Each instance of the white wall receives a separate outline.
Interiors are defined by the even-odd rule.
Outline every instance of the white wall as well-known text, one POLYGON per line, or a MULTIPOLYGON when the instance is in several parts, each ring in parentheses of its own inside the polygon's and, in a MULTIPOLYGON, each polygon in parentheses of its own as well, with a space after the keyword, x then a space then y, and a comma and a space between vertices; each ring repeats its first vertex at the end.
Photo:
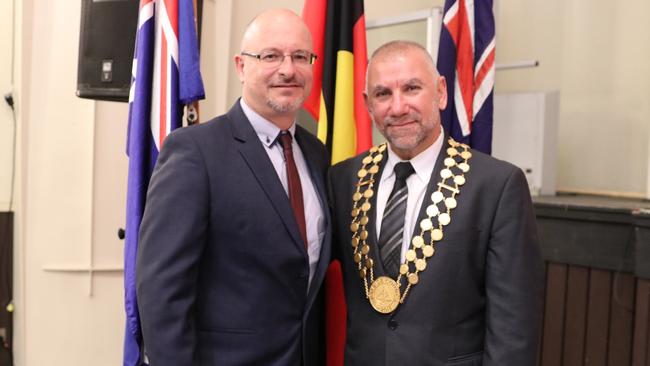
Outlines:
POLYGON ((560 90, 560 112, 558 150, 558 190, 589 192, 642 197, 650 197, 650 155, 648 151, 650 131, 650 64, 646 61, 650 55, 650 4, 647 0, 626 0, 621 2, 580 0, 574 1, 551 0, 543 2, 501 1, 498 14, 497 45, 497 63, 537 59, 541 62, 539 68, 497 72, 496 92, 535 91, 560 90))
POLYGON ((19 205, 17 209, 15 292, 16 296, 15 347, 16 365, 115 365, 121 362, 123 322, 121 273, 96 273, 92 279, 87 272, 60 272, 55 269, 78 269, 107 264, 113 266, 122 262, 122 244, 115 235, 118 223, 123 222, 123 209, 116 210, 114 204, 124 200, 125 172, 124 142, 127 106, 79 99, 75 95, 80 2, 58 1, 47 2, 25 1, 19 3, 20 20, 16 98, 20 127, 19 205))
MULTIPOLYGON (((0 211, 5 211, 8 209, 10 198, 12 154, 12 137, 13 133, 11 109, 7 106, 2 98, 0 101, 0 211)), ((6 50, 0 53, 0 99, 7 93, 12 91, 12 75, 11 68, 13 55, 11 51, 12 47, 12 23, 13 1, 2 1, 0 4, 0 26, 0 50, 6 50)))

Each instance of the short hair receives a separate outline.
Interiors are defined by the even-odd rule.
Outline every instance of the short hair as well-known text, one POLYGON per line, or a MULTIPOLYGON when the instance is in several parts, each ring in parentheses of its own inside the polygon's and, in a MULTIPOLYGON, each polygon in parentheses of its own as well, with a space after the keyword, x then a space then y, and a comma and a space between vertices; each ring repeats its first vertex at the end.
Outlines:
POLYGON ((425 47, 418 43, 413 41, 405 40, 396 40, 388 42, 382 45, 373 52, 370 58, 369 62, 370 62, 377 57, 386 55, 397 54, 402 54, 412 50, 416 50, 421 52, 426 55, 427 60, 430 62, 434 69, 436 68, 435 63, 432 57, 425 47))
POLYGON ((405 40, 393 40, 382 45, 373 52, 368 62, 368 66, 366 72, 366 84, 365 88, 367 93, 368 87, 368 75, 371 64, 375 59, 392 55, 400 55, 414 50, 426 55, 425 58, 431 66, 435 77, 439 75, 436 65, 431 55, 427 50, 427 49, 420 44, 413 41, 405 40))

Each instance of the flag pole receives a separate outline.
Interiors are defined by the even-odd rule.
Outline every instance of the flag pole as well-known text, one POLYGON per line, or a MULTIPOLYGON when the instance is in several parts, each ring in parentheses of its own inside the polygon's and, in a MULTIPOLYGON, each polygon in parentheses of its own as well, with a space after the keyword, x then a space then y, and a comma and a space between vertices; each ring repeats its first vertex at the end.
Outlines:
MULTIPOLYGON (((187 125, 193 125, 199 122, 199 104, 198 99, 194 101, 185 105, 185 113, 187 125)), ((195 31, 198 37, 199 33, 198 28, 198 0, 193 0, 193 5, 194 23, 195 31)), ((200 53, 200 38, 199 40, 199 55, 200 53)))

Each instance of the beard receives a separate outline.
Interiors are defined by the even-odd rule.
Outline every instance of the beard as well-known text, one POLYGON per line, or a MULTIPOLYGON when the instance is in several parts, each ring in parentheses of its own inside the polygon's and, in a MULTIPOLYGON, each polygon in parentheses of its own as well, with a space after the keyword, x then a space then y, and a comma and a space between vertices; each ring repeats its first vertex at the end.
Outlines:
MULTIPOLYGON (((275 98, 271 95, 267 95, 266 103, 269 108, 278 113, 282 113, 291 112, 297 111, 302 105, 305 99, 304 94, 303 95, 292 100, 282 101, 281 102, 282 96, 275 98)), ((275 81, 270 85, 277 86, 285 84, 289 84, 296 85, 304 89, 305 87, 305 82, 295 76, 289 78, 281 76, 275 81)))
POLYGON ((303 104, 304 98, 298 98, 293 101, 281 102, 268 98, 266 102, 267 106, 271 108, 274 112, 280 113, 293 112, 298 110, 303 104))
POLYGON ((424 141, 435 133, 437 123, 433 117, 424 121, 419 113, 413 112, 406 116, 398 118, 386 118, 383 122, 383 128, 379 128, 381 133, 391 145, 394 148, 405 151, 410 151, 415 149, 423 143, 424 141), (408 131, 392 131, 390 127, 393 125, 398 125, 403 121, 417 121, 417 124, 413 125, 408 131))

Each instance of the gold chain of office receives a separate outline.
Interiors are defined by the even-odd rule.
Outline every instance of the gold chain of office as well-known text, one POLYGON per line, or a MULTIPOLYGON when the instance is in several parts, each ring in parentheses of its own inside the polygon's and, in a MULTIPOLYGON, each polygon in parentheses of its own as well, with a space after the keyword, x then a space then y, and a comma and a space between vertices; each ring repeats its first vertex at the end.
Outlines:
POLYGON ((411 288, 419 282, 418 274, 427 268, 427 259, 433 256, 435 252, 434 243, 443 239, 443 228, 451 222, 451 212, 457 205, 456 197, 460 192, 460 188, 466 181, 464 174, 470 170, 468 162, 472 155, 468 146, 449 138, 449 146, 444 163, 445 168, 440 171, 440 180, 437 184, 437 190, 430 195, 432 203, 425 209, 428 217, 419 222, 420 234, 413 236, 410 247, 406 253, 406 261, 400 265, 398 277, 394 280, 386 276, 381 276, 375 279, 373 270, 374 262, 368 255, 370 248, 367 243, 368 231, 366 227, 371 206, 370 200, 374 195, 375 175, 379 172, 380 164, 384 158, 383 154, 387 147, 386 143, 372 147, 362 161, 362 166, 357 175, 359 180, 352 198, 353 204, 351 213, 352 219, 350 226, 352 234, 353 260, 358 266, 359 275, 363 280, 366 297, 375 310, 385 314, 393 312, 405 299, 411 288), (400 289, 403 275, 407 281, 407 285, 402 293, 400 289), (429 243, 425 244, 425 233, 430 237, 429 243))

